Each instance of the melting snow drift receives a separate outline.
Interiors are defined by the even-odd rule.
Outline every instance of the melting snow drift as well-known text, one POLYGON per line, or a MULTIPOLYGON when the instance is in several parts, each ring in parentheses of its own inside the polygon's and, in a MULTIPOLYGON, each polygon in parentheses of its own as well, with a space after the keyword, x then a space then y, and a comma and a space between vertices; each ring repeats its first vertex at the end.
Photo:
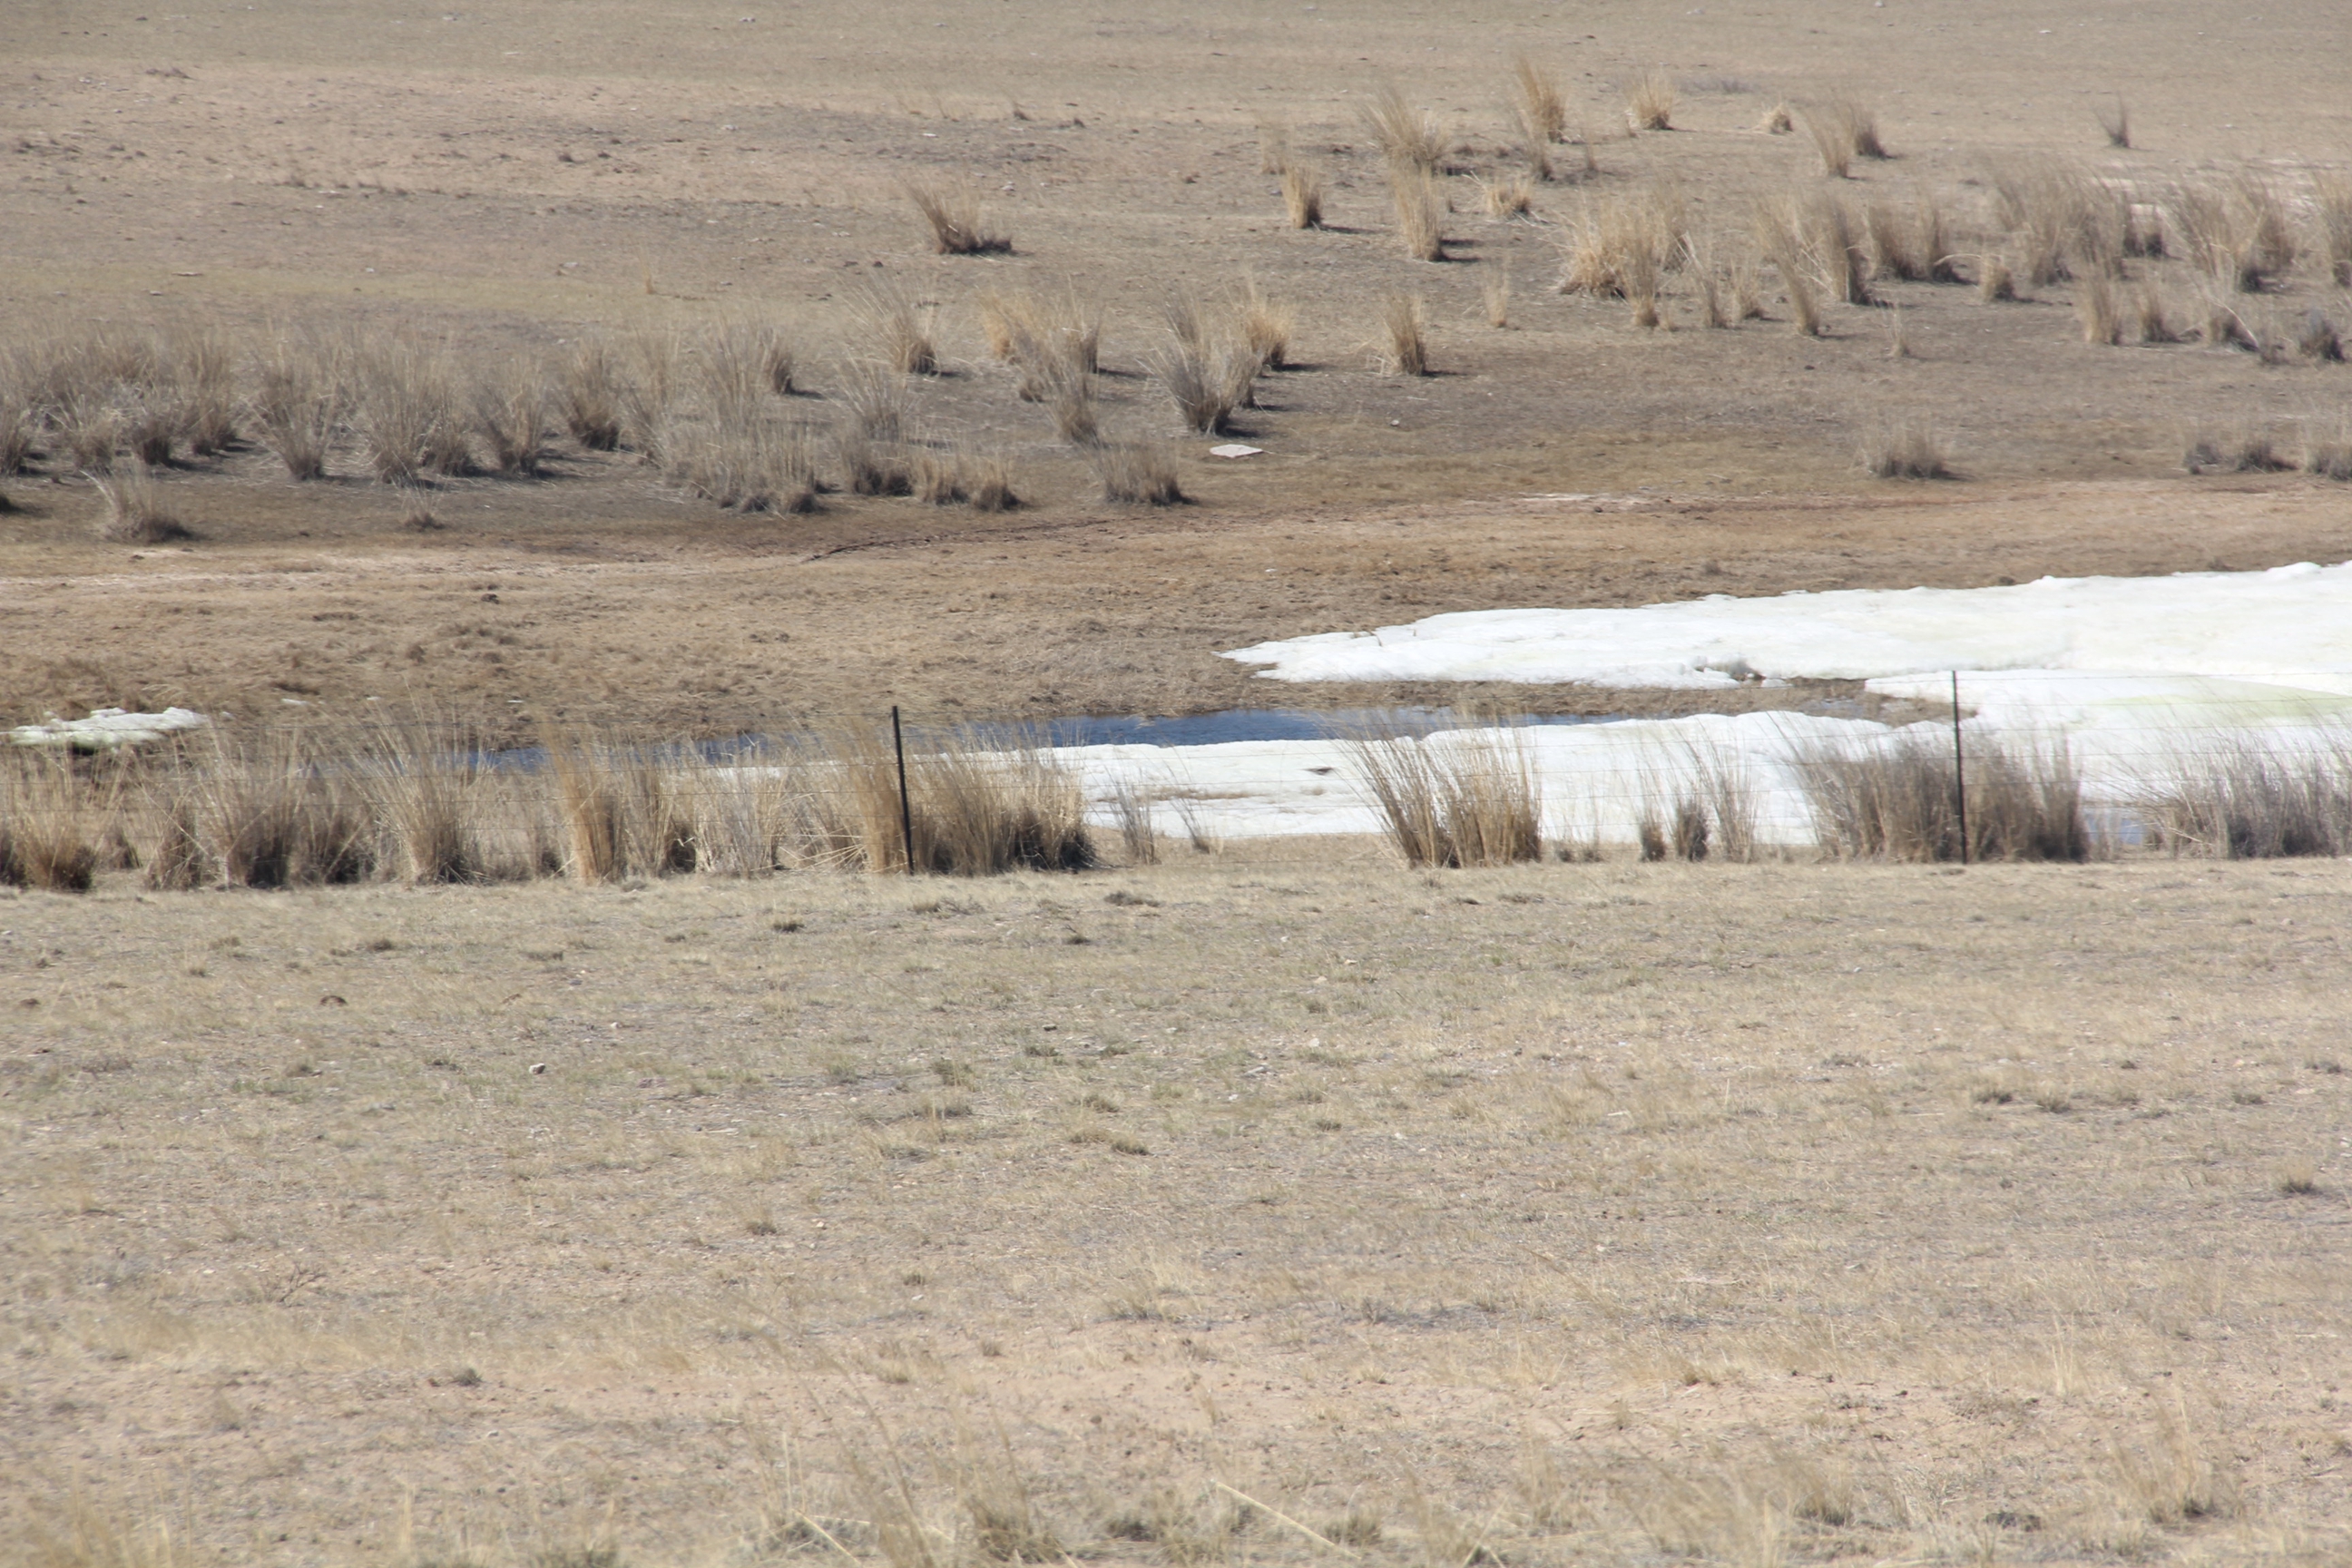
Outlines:
POLYGON ((96 751, 153 742, 169 733, 205 727, 209 721, 204 714, 174 707, 159 713, 131 712, 118 708, 99 709, 82 720, 61 720, 53 715, 43 722, 13 727, 7 733, 11 742, 20 745, 66 745, 79 751, 96 751))

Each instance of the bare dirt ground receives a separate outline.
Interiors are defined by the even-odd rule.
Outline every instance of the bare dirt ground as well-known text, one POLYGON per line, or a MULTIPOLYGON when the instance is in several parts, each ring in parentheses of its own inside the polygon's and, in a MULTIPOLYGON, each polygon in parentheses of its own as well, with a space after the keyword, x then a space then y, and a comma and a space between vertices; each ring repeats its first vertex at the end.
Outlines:
POLYGON ((922 885, 817 875, 764 883, 142 897, 132 888, 0 900, 9 1041, 0 1069, 5 1361, 0 1382, 0 1535, 67 1531, 77 1486, 96 1529, 160 1520, 187 1563, 522 1561, 739 1562, 849 1552, 899 1563, 1008 1555, 1171 1561, 1573 1562, 2340 1562, 2352 1546, 2346 1382, 2347 873, 2338 865, 1972 868, 1556 867, 1423 879, 1320 847, 1093 877, 922 885))

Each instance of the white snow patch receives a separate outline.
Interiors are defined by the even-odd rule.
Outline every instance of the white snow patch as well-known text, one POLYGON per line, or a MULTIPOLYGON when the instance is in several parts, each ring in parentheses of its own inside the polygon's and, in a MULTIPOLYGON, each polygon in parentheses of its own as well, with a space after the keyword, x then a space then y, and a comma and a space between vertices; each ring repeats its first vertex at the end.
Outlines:
POLYGON ((20 745, 67 745, 80 751, 108 750, 125 745, 151 742, 171 733, 205 727, 210 721, 203 714, 173 706, 159 713, 131 712, 118 708, 99 709, 81 720, 63 720, 52 715, 41 722, 13 727, 8 732, 11 742, 20 745))

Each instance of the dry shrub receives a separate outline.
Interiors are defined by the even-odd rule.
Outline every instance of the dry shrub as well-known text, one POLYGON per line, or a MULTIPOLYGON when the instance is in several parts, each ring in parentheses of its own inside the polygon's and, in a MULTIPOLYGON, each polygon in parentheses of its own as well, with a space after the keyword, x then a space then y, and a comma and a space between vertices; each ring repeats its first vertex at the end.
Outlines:
POLYGON ((519 477, 535 477, 539 473, 550 426, 544 367, 527 356, 503 356, 480 373, 472 390, 476 426, 498 472, 519 477))
POLYGON ((1323 221, 1323 180, 1319 172, 1306 164, 1293 163, 1282 172, 1281 184, 1287 220, 1291 227, 1300 229, 1320 228, 1323 221))
POLYGON ((354 419, 370 467, 381 481, 414 485, 428 469, 448 474, 464 472, 470 461, 464 411, 446 350, 404 335, 361 345, 350 357, 354 419))
POLYGON ((1381 816, 1385 833, 1412 867, 1493 867, 1541 859, 1541 788, 1524 729, 1503 727, 1437 737, 1388 730, 1360 733, 1343 743, 1359 773, 1359 785, 1381 816))
POLYGON ((1173 459, 1163 447, 1150 442, 1115 442, 1097 445, 1089 455, 1107 502, 1162 506, 1181 503, 1184 500, 1173 459))
MULTIPOLYGON (((1799 748, 1794 765, 1822 848, 1832 856, 1914 861, 1938 861, 1962 858, 1961 806, 1950 733, 1937 726, 1921 725, 1894 733, 1874 745, 1815 744, 1799 748)), ((2080 774, 2063 742, 2014 744, 1975 737, 1965 747, 1967 859, 2084 861, 2092 854, 2092 839, 2083 810, 2080 774)))
POLYGON ((2126 151, 2131 147, 2131 133, 2127 104, 2118 96, 2111 106, 2095 105, 2094 111, 2109 147, 2126 151))
POLYGON ((1012 246, 1009 237, 987 229, 976 198, 971 194, 934 184, 909 184, 905 193, 929 228, 935 251, 942 255, 971 255, 1011 252, 1012 246))
POLYGON ((2242 423, 2232 426, 2200 426, 2191 430, 2184 443, 2183 467, 2190 473, 2259 473, 2285 471, 2295 467, 2273 432, 2250 423, 2242 423))
POLYGON ((277 456, 294 481, 318 480, 325 478, 327 456, 340 433, 347 409, 346 357, 334 342, 317 331, 275 331, 256 356, 250 414, 264 444, 277 456))
POLYGON ((1386 347, 1377 361, 1380 374, 1422 376, 1428 374, 1428 358, 1424 332, 1424 310, 1419 297, 1392 292, 1385 297, 1382 321, 1386 347))
POLYGON ((1956 477, 1950 466, 1950 450, 1927 420, 1917 418, 1895 421, 1874 430, 1865 441, 1861 460, 1866 472, 1877 479, 1914 480, 1946 479, 1956 477))
POLYGON ((74 894, 89 890, 100 865, 100 810, 92 786, 78 776, 66 756, 12 748, 0 757, 0 884, 74 894))
POLYGON ((1383 83, 1359 111, 1363 125, 1381 150, 1393 177, 1402 174, 1433 175, 1436 170, 1442 152, 1443 136, 1433 114, 1413 108, 1395 83, 1383 83))
POLYGON ((2319 252, 2330 280, 2338 287, 2352 288, 2352 177, 2342 175, 2322 175, 2315 181, 2314 202, 2319 252))
POLYGON ((2167 760, 2158 775, 2145 781, 2134 791, 2133 808, 2147 825, 2150 843, 2179 852, 2231 858, 2352 855, 2352 736, 2339 728, 2304 749, 2288 749, 2279 742, 2249 737, 2204 742, 2193 750, 2183 749, 2167 760))
POLYGON ((2114 346, 2122 341, 2122 318, 2114 284, 2104 272, 2094 272, 2077 285, 2074 304, 2085 342, 2096 345, 2114 346))
POLYGON ((1628 123, 1632 130, 1660 132, 1671 130, 1671 117, 1676 102, 1676 89, 1671 77, 1659 70, 1646 69, 1628 80, 1624 91, 1628 123))
POLYGON ((894 280, 883 279, 865 284, 851 295, 846 306, 875 357, 903 375, 929 375, 937 369, 936 352, 932 340, 933 310, 912 300, 894 280))
POLYGON ((575 343, 561 368, 556 395, 563 422, 574 439, 589 450, 612 451, 622 440, 625 401, 623 374, 610 344, 601 337, 588 337, 575 343))
POLYGON ((106 542, 153 544, 194 537, 185 522, 173 510, 144 462, 134 458, 110 476, 94 473, 89 476, 104 500, 105 513, 98 527, 98 537, 106 542))
POLYGON ((1443 231, 1443 205, 1435 178, 1425 172, 1399 168, 1391 170, 1391 187, 1400 238, 1409 257, 1420 261, 1440 261, 1444 259, 1443 231))

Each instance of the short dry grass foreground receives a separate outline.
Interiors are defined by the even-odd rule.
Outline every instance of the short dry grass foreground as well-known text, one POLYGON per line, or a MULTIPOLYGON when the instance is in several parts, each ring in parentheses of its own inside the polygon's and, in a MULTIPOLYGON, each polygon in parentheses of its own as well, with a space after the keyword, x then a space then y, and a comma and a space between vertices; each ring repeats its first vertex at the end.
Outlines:
POLYGON ((2346 1314, 2352 1035, 2342 1003, 2352 868, 2137 861, 2089 867, 1545 866, 1432 876, 1331 859, 1308 868, 1276 847, 1129 871, 950 883, 875 878, 154 894, 111 872, 87 896, 0 892, 0 1539, 12 1563, 655 1564, 855 1560, 905 1568, 1007 1562, 1510 1563, 2150 1561, 2342 1563, 2352 1547, 2346 1314))

